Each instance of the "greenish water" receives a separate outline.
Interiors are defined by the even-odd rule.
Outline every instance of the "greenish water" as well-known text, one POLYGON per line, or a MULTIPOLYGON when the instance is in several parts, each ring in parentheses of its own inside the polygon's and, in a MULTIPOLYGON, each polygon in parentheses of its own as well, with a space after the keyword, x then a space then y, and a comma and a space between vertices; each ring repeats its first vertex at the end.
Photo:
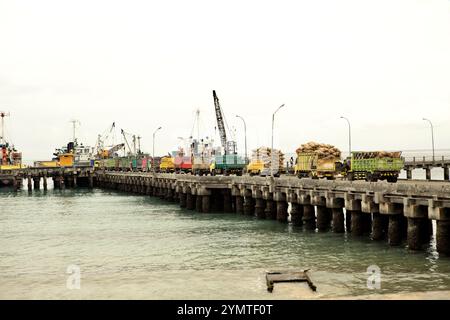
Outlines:
POLYGON ((427 251, 416 253, 408 252, 405 246, 391 249, 386 242, 375 243, 366 238, 358 239, 342 234, 309 232, 285 224, 232 214, 201 214, 181 209, 176 205, 153 198, 99 190, 40 191, 29 194, 25 190, 17 193, 3 189, 0 193, 0 298, 57 299, 280 299, 323 298, 381 293, 450 290, 450 259, 436 254, 433 240, 427 251), (265 270, 311 269, 310 274, 319 290, 313 294, 305 284, 277 284, 272 295, 266 291, 265 270), (367 289, 367 267, 376 264, 381 270, 381 290, 367 289), (71 265, 79 266, 81 273, 81 286, 79 290, 68 290, 66 283, 68 278, 67 269, 71 265))

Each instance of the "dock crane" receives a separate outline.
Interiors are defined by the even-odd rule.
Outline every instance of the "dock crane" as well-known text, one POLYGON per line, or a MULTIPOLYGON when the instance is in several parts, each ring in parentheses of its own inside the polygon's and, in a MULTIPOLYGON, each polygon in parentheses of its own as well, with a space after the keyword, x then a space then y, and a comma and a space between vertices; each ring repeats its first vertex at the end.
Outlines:
MULTIPOLYGON (((132 136, 131 134, 126 132, 122 129, 121 128, 121 133, 128 148, 129 152, 129 154, 134 155, 135 153, 135 149, 136 149, 134 146, 134 153, 132 150, 129 143, 127 137, 126 139, 126 135, 130 135, 132 136)), ((134 140, 135 142, 135 139, 134 140)))
POLYGON ((233 134, 229 129, 225 119, 223 111, 220 105, 220 102, 214 89, 213 94, 215 109, 216 117, 219 131, 221 143, 224 150, 225 155, 237 155, 237 147, 236 141, 232 140, 227 140, 227 135, 225 126, 227 126, 231 136, 233 134))

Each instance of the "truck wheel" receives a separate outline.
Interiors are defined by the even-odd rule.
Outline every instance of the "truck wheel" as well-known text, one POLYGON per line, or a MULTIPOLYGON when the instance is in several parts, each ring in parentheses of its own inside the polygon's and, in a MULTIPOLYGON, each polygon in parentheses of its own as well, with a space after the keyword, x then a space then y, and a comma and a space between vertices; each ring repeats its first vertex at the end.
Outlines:
POLYGON ((354 181, 354 176, 353 172, 348 172, 346 176, 347 180, 352 181, 354 181))

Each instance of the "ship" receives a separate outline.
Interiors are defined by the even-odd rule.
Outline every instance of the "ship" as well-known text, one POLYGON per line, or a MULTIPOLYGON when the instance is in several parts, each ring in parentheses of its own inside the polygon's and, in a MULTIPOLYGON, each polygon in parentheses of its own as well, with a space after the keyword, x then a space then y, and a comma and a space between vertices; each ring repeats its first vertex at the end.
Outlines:
POLYGON ((9 113, 4 112, 0 110, 1 126, 0 149, 0 171, 9 170, 14 170, 21 169, 25 167, 22 163, 22 153, 18 151, 14 145, 7 141, 4 132, 4 119, 9 116, 9 113))
POLYGON ((79 123, 77 120, 73 120, 73 139, 63 146, 55 149, 52 160, 48 161, 36 161, 34 164, 35 167, 80 167, 93 166, 95 157, 93 155, 93 148, 90 147, 78 142, 78 140, 75 135, 76 124, 79 123))

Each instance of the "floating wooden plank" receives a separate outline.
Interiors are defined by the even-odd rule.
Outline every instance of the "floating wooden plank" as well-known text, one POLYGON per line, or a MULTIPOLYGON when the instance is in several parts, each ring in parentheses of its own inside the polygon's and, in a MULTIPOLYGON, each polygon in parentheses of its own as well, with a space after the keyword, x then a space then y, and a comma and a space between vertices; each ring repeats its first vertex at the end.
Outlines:
POLYGON ((272 293, 274 288, 274 284, 277 283, 301 282, 307 282, 312 291, 316 292, 317 288, 313 283, 307 273, 309 269, 308 270, 298 271, 279 271, 267 272, 266 274, 267 290, 272 293))

